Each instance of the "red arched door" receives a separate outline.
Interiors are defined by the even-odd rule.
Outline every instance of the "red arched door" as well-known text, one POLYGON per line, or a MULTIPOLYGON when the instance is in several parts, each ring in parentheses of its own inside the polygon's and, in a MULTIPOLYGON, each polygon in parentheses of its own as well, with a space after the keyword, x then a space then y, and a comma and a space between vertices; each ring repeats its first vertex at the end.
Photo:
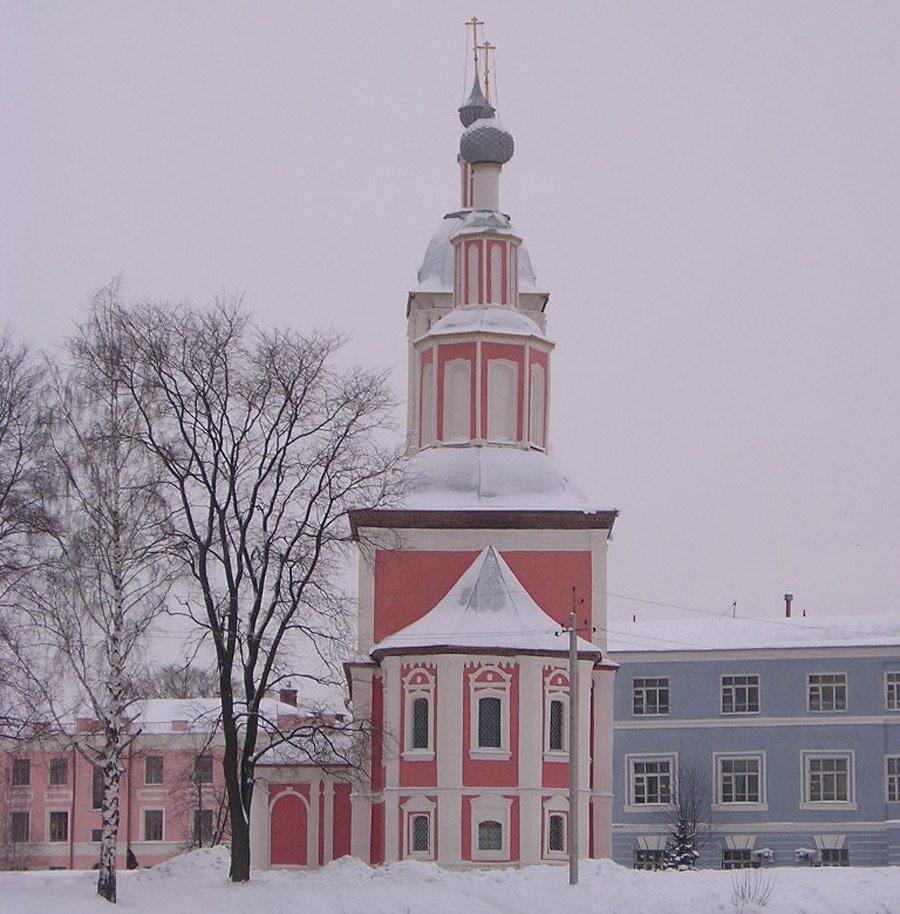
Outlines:
POLYGON ((276 800, 271 810, 270 829, 271 865, 298 865, 305 866, 307 862, 307 806, 297 794, 285 793, 276 800))

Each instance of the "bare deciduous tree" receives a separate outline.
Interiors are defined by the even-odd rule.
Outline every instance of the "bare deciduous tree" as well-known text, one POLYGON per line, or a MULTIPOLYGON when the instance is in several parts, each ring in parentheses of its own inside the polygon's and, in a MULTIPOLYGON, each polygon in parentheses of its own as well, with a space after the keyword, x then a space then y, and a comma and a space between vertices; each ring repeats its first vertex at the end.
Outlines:
POLYGON ((231 827, 231 880, 244 881, 250 878, 249 820, 256 762, 271 745, 289 739, 265 713, 264 698, 286 675, 318 679, 329 674, 314 668, 292 669, 304 644, 327 662, 330 644, 344 643, 353 621, 336 585, 349 541, 348 510, 385 504, 398 489, 398 453, 381 445, 383 428, 391 424, 393 405, 383 374, 356 369, 341 371, 333 365, 341 340, 334 335, 301 336, 288 330, 259 330, 234 302, 202 310, 154 305, 118 311, 129 345, 126 381, 142 414, 145 445, 159 458, 179 513, 177 546, 196 588, 196 600, 185 601, 185 611, 209 634, 215 649, 222 709, 223 761, 231 827))
POLYGON ((40 574, 33 577, 24 605, 54 670, 31 668, 32 688, 42 692, 60 726, 74 707, 92 714, 103 725, 101 744, 78 743, 82 755, 103 773, 102 829, 97 894, 114 903, 116 899, 116 849, 119 821, 120 759, 137 734, 130 722, 134 691, 132 681, 142 643, 163 609, 172 580, 170 511, 163 497, 157 463, 140 442, 141 419, 130 392, 122 383, 122 350, 115 304, 115 285, 98 292, 89 316, 68 344, 69 366, 64 370, 48 365, 52 391, 48 457, 56 473, 54 530, 40 556, 40 574), (63 689, 50 692, 48 684, 59 681, 64 670, 71 696, 63 689))
POLYGON ((35 718, 34 697, 23 680, 21 662, 30 640, 17 623, 15 592, 22 579, 32 567, 30 541, 48 530, 49 519, 43 508, 43 477, 40 460, 45 436, 45 428, 40 403, 40 373, 36 363, 26 348, 15 344, 9 331, 0 333, 0 721, 8 735, 18 732, 35 718))

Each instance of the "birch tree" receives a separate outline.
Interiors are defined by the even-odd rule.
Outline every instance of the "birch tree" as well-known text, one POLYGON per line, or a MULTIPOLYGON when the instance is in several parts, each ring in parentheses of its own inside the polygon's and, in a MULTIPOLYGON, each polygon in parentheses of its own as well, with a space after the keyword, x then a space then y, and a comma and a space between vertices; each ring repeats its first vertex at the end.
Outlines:
POLYGON ((8 736, 20 732, 35 716, 34 695, 27 687, 20 662, 29 640, 18 624, 16 609, 16 592, 23 579, 33 568, 31 547, 34 539, 49 531, 49 520, 42 503, 43 476, 40 459, 45 438, 45 427, 40 400, 41 382, 37 362, 25 346, 16 344, 10 331, 0 332, 0 720, 8 736))
MULTIPOLYGON (((115 301, 115 286, 98 292, 89 316, 68 344, 68 366, 63 370, 48 365, 52 390, 49 455, 57 482, 54 531, 41 557, 41 571, 28 599, 32 620, 57 668, 66 673, 78 711, 89 713, 102 723, 102 739, 76 744, 81 754, 103 773, 102 828, 97 892, 110 902, 116 901, 116 849, 119 824, 119 784, 123 770, 120 759, 139 732, 132 726, 134 691, 132 682, 144 640, 163 609, 172 582, 170 513, 164 499, 157 464, 141 443, 139 415, 129 389, 122 384, 122 350, 115 301)), ((60 695, 46 694, 57 721, 62 721, 60 695)), ((34 674, 36 687, 45 687, 51 676, 34 674)))
POLYGON ((334 642, 343 644, 355 621, 337 585, 350 539, 347 518, 350 509, 383 505, 396 495, 399 483, 399 452, 382 445, 382 430, 391 423, 394 406, 383 373, 334 366, 341 340, 334 334, 302 336, 287 329, 261 330, 234 301, 205 309, 153 306, 120 310, 130 349, 127 383, 142 416, 144 443, 159 459, 178 513, 177 549, 195 587, 184 609, 214 643, 222 710, 223 762, 231 829, 231 880, 244 881, 250 878, 249 826, 255 767, 262 754, 286 737, 275 733, 278 722, 265 717, 264 697, 287 677, 317 679, 323 674, 314 668, 296 669, 302 645, 324 659, 334 642))

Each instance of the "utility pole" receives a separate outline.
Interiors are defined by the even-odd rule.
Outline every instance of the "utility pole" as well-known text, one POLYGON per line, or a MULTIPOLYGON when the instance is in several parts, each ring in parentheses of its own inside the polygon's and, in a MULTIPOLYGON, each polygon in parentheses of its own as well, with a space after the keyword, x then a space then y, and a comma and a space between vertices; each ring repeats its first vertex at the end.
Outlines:
POLYGON ((578 692, 577 620, 575 609, 575 600, 573 587, 573 607, 569 617, 569 780, 568 842, 569 846, 569 885, 578 884, 578 815, 579 785, 578 692))

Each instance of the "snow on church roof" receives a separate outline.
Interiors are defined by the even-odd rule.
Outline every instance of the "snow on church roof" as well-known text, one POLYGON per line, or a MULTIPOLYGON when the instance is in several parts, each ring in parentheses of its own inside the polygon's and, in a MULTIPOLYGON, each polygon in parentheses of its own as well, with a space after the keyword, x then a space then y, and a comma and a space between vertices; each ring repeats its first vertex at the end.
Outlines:
POLYGON ((511 510, 595 512, 599 509, 589 504, 580 489, 558 469, 550 457, 541 451, 499 446, 445 446, 424 449, 409 460, 410 491, 402 507, 412 510, 511 510))
MULTIPOLYGON (((456 648, 528 651, 567 651, 568 640, 557 635, 561 627, 535 603, 493 546, 488 546, 479 555, 440 602, 426 615, 375 645, 371 654, 420 648, 456 648)), ((599 648, 579 637, 578 651, 600 654, 599 648)))
POLYGON ((845 615, 826 617, 802 617, 762 619, 723 618, 650 620, 636 623, 609 621, 608 650, 611 654, 629 653, 804 648, 900 647, 900 622, 895 615, 845 615))
MULTIPOLYGON (((427 246, 423 260, 417 274, 418 285, 415 291, 424 292, 452 292, 454 267, 454 256, 450 237, 459 230, 470 211, 466 210, 448 214, 444 217, 427 246)), ((518 261, 518 285, 520 293, 537 292, 534 270, 526 247, 524 243, 519 246, 518 261)))
POLYGON ((491 333, 548 340, 534 321, 528 315, 508 307, 496 306, 494 307, 470 307, 454 309, 439 320, 420 338, 474 332, 491 333))

